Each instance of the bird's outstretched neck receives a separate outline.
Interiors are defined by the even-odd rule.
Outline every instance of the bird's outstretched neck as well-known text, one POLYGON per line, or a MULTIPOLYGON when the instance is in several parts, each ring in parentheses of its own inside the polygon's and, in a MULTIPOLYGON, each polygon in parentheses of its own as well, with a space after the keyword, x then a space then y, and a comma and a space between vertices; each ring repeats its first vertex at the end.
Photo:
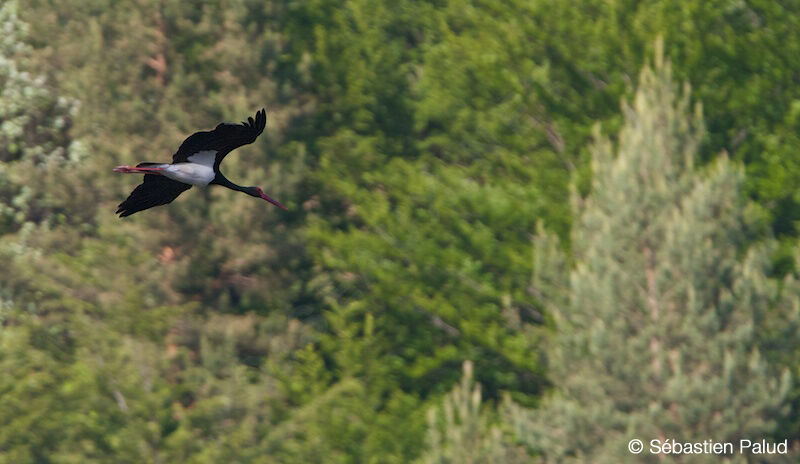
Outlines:
POLYGON ((242 186, 235 184, 225 177, 222 173, 218 171, 214 179, 209 183, 218 185, 238 191, 246 193, 246 188, 242 186))
POLYGON ((235 184, 224 177, 221 173, 217 172, 215 179, 210 183, 216 184, 238 191, 242 192, 254 197, 260 198, 284 210, 288 210, 288 208, 276 200, 265 194, 261 188, 253 186, 249 187, 245 187, 235 184))

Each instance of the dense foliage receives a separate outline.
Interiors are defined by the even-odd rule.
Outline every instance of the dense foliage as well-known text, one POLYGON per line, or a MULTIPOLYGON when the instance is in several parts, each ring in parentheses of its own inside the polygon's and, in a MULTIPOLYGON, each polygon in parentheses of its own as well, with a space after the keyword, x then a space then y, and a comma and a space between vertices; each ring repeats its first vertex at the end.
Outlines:
POLYGON ((748 249, 749 207, 742 197, 743 172, 723 155, 702 175, 695 170, 696 154, 704 130, 699 112, 689 114, 688 94, 680 95, 671 78, 671 66, 656 55, 655 70, 645 69, 632 105, 625 107, 625 122, 615 151, 609 141, 599 137, 592 149, 592 192, 578 208, 572 237, 574 266, 565 277, 557 240, 542 233, 537 239, 537 268, 533 285, 546 297, 560 333, 545 349, 555 393, 526 419, 516 421, 522 438, 549 462, 623 462, 630 454, 626 445, 632 437, 652 437, 688 443, 702 437, 724 443, 751 436, 768 437, 789 411, 791 379, 789 368, 768 361, 800 349, 800 287, 792 277, 779 284, 768 278, 770 241, 748 249))
POLYGON ((620 462, 631 430, 689 440, 738 437, 794 439, 800 434, 798 377, 796 251, 800 217, 798 134, 800 127, 800 4, 762 0, 613 1, 393 0, 210 0, 6 0, 0 3, 0 382, 0 462, 528 462, 534 459, 620 462), (226 189, 194 189, 172 204, 120 220, 112 213, 137 180, 110 172, 114 165, 168 159, 184 136, 224 120, 240 121, 266 105, 268 120, 264 136, 225 159, 226 177, 245 185, 257 185, 291 208, 287 213, 226 189), (669 409, 677 403, 691 405, 691 415, 669 409), (729 417, 736 405, 747 405, 747 413, 729 417))

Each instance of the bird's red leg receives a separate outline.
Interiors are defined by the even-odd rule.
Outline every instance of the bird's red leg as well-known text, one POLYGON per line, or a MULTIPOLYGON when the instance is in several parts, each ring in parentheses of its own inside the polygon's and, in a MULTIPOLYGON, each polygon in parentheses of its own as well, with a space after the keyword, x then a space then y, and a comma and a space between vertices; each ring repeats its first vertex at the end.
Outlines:
POLYGON ((113 172, 126 173, 139 173, 158 172, 163 170, 165 168, 144 167, 120 166, 113 168, 113 172))

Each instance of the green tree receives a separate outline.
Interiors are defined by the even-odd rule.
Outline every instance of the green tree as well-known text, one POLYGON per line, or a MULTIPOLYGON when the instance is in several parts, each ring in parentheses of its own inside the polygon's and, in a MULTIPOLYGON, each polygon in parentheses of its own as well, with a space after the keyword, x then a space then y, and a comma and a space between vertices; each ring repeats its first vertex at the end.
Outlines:
POLYGON ((434 32, 426 35, 425 67, 421 69, 420 87, 427 94, 415 113, 416 125, 425 129, 426 143, 450 158, 481 157, 486 165, 509 149, 525 148, 520 154, 524 161, 514 172, 530 175, 546 200, 539 215, 564 239, 568 238, 569 215, 565 208, 566 172, 570 163, 580 175, 579 188, 586 190, 591 128, 596 121, 615 132, 622 121, 618 102, 635 88, 638 73, 658 36, 665 37, 665 54, 673 60, 676 77, 693 83, 693 100, 703 103, 708 131, 697 160, 704 163, 723 149, 746 167, 746 194, 769 214, 775 236, 781 239, 779 273, 793 267, 792 256, 799 210, 795 187, 800 179, 800 159, 795 152, 800 89, 794 84, 800 54, 794 52, 799 45, 798 4, 772 1, 732 2, 724 0, 696 1, 610 2, 594 0, 567 3, 557 0, 530 2, 492 2, 476 0, 453 0, 446 3, 434 32), (531 174, 525 167, 538 166, 531 174))
MULTIPOLYGON (((263 241, 264 229, 290 236, 285 226, 271 227, 259 221, 272 219, 265 215, 241 216, 221 204, 210 207, 220 222, 193 235, 176 228, 160 231, 157 218, 143 219, 139 224, 121 223, 113 215, 113 204, 130 189, 130 180, 108 175, 108 168, 134 153, 152 153, 160 138, 125 134, 152 134, 161 129, 160 137, 174 149, 181 131, 168 121, 171 104, 186 105, 205 83, 191 78, 165 42, 156 5, 144 1, 118 17, 114 8, 94 8, 84 3, 60 3, 39 18, 39 26, 54 21, 47 47, 62 47, 51 68, 41 67, 53 48, 31 48, 27 24, 18 17, 16 2, 5 2, 0 9, 0 27, 4 32, 0 50, 0 158, 0 205, 3 221, 0 225, 0 357, 0 462, 213 462, 250 460, 271 429, 291 416, 295 393, 304 400, 328 386, 315 382, 322 368, 302 352, 313 340, 307 326, 285 315, 257 316, 277 308, 286 309, 300 284, 286 285, 287 292, 270 295, 266 281, 295 275, 269 272, 263 265, 273 252, 263 241), (44 76, 58 67, 81 71, 50 79, 32 71, 40 67, 44 76), (176 70, 159 77, 161 51, 176 70), (75 113, 76 104, 58 92, 83 95, 82 111, 75 113), (181 234, 190 237, 183 250, 174 245, 181 234), (247 314, 219 316, 209 309, 247 314), (78 133, 85 146, 72 142, 78 133)), ((213 9, 203 16, 185 19, 174 9, 167 8, 168 31, 197 35, 209 42, 197 52, 219 45, 219 28, 210 26, 213 9)), ((277 170, 245 169, 232 157, 229 171, 252 179, 279 178, 277 170)), ((213 86, 201 90, 210 94, 208 105, 243 105, 238 110, 253 112, 243 95, 238 101, 213 98, 213 86)), ((239 58, 258 71, 257 49, 224 44, 249 56, 239 58)), ((236 78, 218 73, 211 76, 235 89, 242 85, 236 78)), ((252 11, 234 7, 225 14, 246 16, 252 11)), ((226 27, 236 30, 243 20, 230 19, 226 27)), ((302 263, 301 253, 289 252, 290 258, 302 263)), ((253 29, 253 35, 269 36, 269 32, 253 29)), ((202 40, 186 37, 187 46, 202 40)), ((178 221, 185 228, 198 222, 178 221)))
MULTIPOLYGON (((522 440, 546 462, 622 462, 631 459, 626 445, 631 438, 655 439, 736 441, 748 437, 765 437, 775 432, 776 421, 789 412, 790 373, 776 358, 797 351, 800 286, 790 278, 781 285, 767 277, 770 270, 769 243, 747 248, 753 232, 743 194, 744 172, 723 156, 702 173, 693 166, 704 133, 699 108, 691 113, 687 86, 681 93, 673 83, 671 67, 657 51, 654 69, 644 68, 632 106, 624 106, 625 121, 616 150, 610 141, 599 137, 592 149, 592 195, 574 201, 577 217, 572 240, 572 270, 567 273, 555 239, 540 233, 534 286, 549 302, 558 332, 547 350, 549 371, 555 390, 540 409, 512 414, 522 440)), ((656 462, 662 457, 644 454, 646 462, 656 462)))
POLYGON ((462 379, 444 399, 441 407, 433 408, 428 412, 428 439, 429 449, 423 456, 421 462, 435 464, 461 463, 465 464, 488 463, 507 464, 529 462, 529 458, 521 447, 515 447, 508 444, 500 427, 491 424, 489 414, 482 406, 482 398, 480 385, 476 385, 473 378, 473 364, 469 361, 464 361, 462 379))
POLYGON ((241 313, 249 311, 269 312, 265 309, 303 312, 313 298, 304 289, 304 276, 309 266, 302 233, 297 231, 303 212, 290 198, 304 176, 304 146, 283 142, 290 120, 305 111, 293 101, 298 95, 281 65, 287 43, 277 29, 285 17, 284 7, 275 2, 194 2, 141 0, 120 5, 110 2, 28 0, 30 18, 36 63, 54 77, 63 93, 81 97, 81 110, 71 131, 91 149, 92 159, 83 166, 91 175, 82 180, 100 208, 97 220, 125 228, 149 255, 169 254, 165 284, 174 300, 202 299, 204 309, 241 313), (108 174, 113 165, 169 159, 183 139, 196 130, 212 128, 222 120, 239 121, 262 107, 267 107, 268 128, 255 144, 244 147, 225 160, 226 176, 244 185, 258 185, 292 208, 291 213, 276 212, 224 189, 195 189, 165 209, 156 209, 120 224, 113 216, 115 205, 122 201, 136 183, 136 177, 108 174))
MULTIPOLYGON (((537 402, 545 381, 538 350, 550 340, 533 327, 549 317, 539 297, 558 308, 572 308, 571 294, 528 284, 531 273, 558 286, 567 262, 558 246, 534 248, 529 235, 539 220, 571 250, 571 239, 595 245, 585 228, 571 235, 570 180, 583 195, 591 189, 589 145, 593 123, 614 134, 623 122, 618 101, 631 93, 656 35, 664 35, 676 78, 694 83, 693 100, 705 102, 707 128, 696 156, 702 166, 724 149, 745 166, 744 190, 767 212, 782 243, 780 269, 758 261, 776 249, 771 243, 746 254, 748 241, 761 239, 759 226, 726 238, 737 249, 723 256, 768 272, 786 272, 796 235, 798 162, 798 4, 765 0, 539 1, 440 0, 433 2, 354 0, 255 1, 251 0, 20 0, 3 2, 0 78, 0 371, 12 373, 0 382, 0 460, 83 462, 249 461, 296 462, 409 462, 423 452, 427 408, 459 381, 463 359, 473 359, 483 405, 450 422, 438 413, 439 439, 426 458, 445 460, 474 436, 477 448, 495 440, 493 406, 505 391, 528 407, 537 402), (185 135, 223 120, 239 120, 263 105, 269 110, 266 134, 225 160, 226 175, 242 183, 259 185, 291 207, 285 214, 223 189, 195 190, 170 205, 120 222, 112 212, 137 181, 108 173, 115 164, 168 158, 185 135)), ((792 365, 792 323, 781 324, 779 292, 792 293, 791 280, 775 288, 763 281, 770 301, 754 328, 761 356, 770 365, 792 365)), ((462 385, 444 403, 466 405, 475 388, 462 385)), ((637 237, 619 234, 614 246, 635 248, 637 237)), ((650 209, 656 211, 675 198, 652 196, 650 209)), ((797 425, 788 417, 784 435, 796 437, 797 425)), ((730 177, 742 174, 723 162, 730 177)), ((731 289, 728 271, 720 285, 731 289)))
POLYGON ((0 44, 0 163, 0 234, 17 232, 26 222, 32 226, 44 223, 78 223, 90 215, 86 214, 75 217, 65 214, 75 197, 70 195, 72 178, 65 179, 59 174, 62 169, 78 169, 77 162, 87 153, 80 144, 72 140, 68 133, 78 103, 55 93, 45 77, 32 71, 32 49, 26 42, 28 31, 27 24, 19 19, 17 1, 9 1, 0 6, 0 26, 4 32, 0 44))
MULTIPOLYGON (((402 7, 393 2, 349 2, 323 23, 331 29, 319 32, 312 57, 331 87, 325 128, 333 133, 317 140, 314 147, 319 159, 316 171, 323 209, 309 217, 308 233, 317 270, 313 283, 329 309, 325 317, 332 331, 330 343, 325 346, 344 373, 356 372, 367 363, 345 340, 369 344, 366 355, 372 360, 369 386, 378 389, 400 389, 423 397, 458 379, 460 363, 466 358, 473 359, 490 396, 505 388, 535 392, 539 385, 537 362, 526 354, 532 349, 509 322, 508 315, 532 306, 524 276, 530 272, 528 231, 534 227, 534 218, 544 209, 537 183, 532 189, 530 174, 535 168, 527 167, 518 175, 511 173, 524 164, 520 152, 530 147, 524 143, 480 158, 475 147, 461 156, 445 156, 434 145, 433 132, 414 123, 420 108, 433 109, 439 96, 418 85, 418 71, 426 67, 423 42, 435 40, 442 6, 425 4, 402 7)), ((486 129, 503 126, 500 145, 511 130, 499 123, 486 129)), ((452 76, 434 75, 441 86, 452 76)), ((472 97, 457 81, 462 94, 453 98, 472 97)), ((446 148, 458 153, 457 142, 446 148)))

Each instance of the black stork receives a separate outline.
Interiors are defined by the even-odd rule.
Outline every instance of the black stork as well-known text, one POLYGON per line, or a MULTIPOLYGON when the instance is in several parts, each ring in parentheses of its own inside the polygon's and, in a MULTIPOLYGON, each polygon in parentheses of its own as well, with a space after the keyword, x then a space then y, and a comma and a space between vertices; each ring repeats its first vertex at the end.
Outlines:
POLYGON ((172 163, 157 163, 149 162, 139 163, 136 167, 120 166, 114 168, 114 172, 127 173, 145 173, 143 183, 137 186, 126 200, 120 204, 116 213, 124 217, 146 209, 170 203, 182 193, 193 186, 219 185, 263 199, 285 210, 288 208, 267 195, 258 187, 245 187, 234 184, 221 173, 219 167, 225 156, 236 148, 254 142, 263 131, 266 124, 266 114, 263 108, 242 124, 221 123, 214 130, 197 132, 187 138, 173 156, 172 163))

